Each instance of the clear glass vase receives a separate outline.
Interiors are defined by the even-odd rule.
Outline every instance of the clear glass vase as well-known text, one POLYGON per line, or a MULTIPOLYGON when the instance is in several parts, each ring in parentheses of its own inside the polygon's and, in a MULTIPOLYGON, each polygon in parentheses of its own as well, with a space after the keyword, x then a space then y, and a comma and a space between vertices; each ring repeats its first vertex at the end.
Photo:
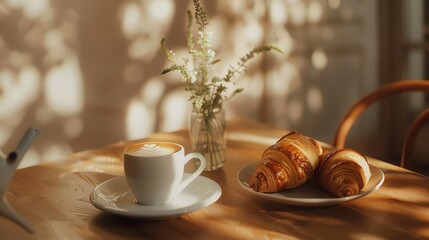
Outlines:
POLYGON ((205 115, 199 112, 193 111, 190 118, 189 126, 190 138, 193 150, 193 152, 199 152, 206 158, 206 164, 205 171, 212 171, 220 168, 224 165, 225 159, 226 142, 225 131, 226 128, 225 113, 223 109, 215 109, 212 114, 205 115))

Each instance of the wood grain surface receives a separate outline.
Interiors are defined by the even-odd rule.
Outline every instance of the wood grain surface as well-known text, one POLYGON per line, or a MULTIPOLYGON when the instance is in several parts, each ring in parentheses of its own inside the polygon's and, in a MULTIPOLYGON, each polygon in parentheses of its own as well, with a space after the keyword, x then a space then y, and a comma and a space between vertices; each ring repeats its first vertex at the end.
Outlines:
MULTIPOLYGON (((128 142, 121 142, 108 146, 76 153, 61 161, 18 170, 15 175, 6 197, 19 213, 23 215, 35 229, 35 233, 29 233, 8 219, 0 217, 0 239, 412 239, 429 239, 429 181, 427 177, 375 159, 369 158, 370 163, 382 169, 385 174, 385 181, 381 188, 365 197, 339 205, 327 207, 295 207, 256 198, 241 188, 237 180, 237 171, 258 160, 264 150, 288 131, 246 120, 239 119, 228 122, 226 162, 222 169, 211 172, 204 172, 203 175, 219 183, 222 188, 222 195, 217 202, 205 208, 173 219, 157 221, 147 221, 116 216, 100 211, 90 203, 89 196, 95 186, 110 178, 123 174, 121 151, 128 142)), ((186 152, 190 151, 187 130, 177 132, 153 134, 146 139, 178 142, 185 146, 186 152)))

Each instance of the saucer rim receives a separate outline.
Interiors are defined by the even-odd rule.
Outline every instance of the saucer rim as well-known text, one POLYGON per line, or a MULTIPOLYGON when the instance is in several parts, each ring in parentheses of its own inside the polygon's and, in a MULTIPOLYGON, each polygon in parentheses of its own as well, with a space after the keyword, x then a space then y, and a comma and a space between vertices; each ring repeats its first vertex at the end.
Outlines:
MULTIPOLYGON (((125 176, 114 177, 96 186, 90 195, 90 202, 97 208, 101 210, 115 215, 136 218, 150 220, 155 220, 173 218, 178 217, 184 214, 190 213, 208 206, 216 202, 222 194, 222 189, 218 183, 211 179, 200 175, 186 187, 184 191, 188 188, 192 187, 201 193, 202 199, 193 204, 178 208, 168 209, 164 210, 160 209, 160 206, 153 206, 153 208, 158 208, 158 211, 151 211, 147 212, 137 211, 139 212, 133 211, 129 208, 120 208, 116 206, 112 206, 105 202, 101 201, 97 195, 101 187, 111 184, 115 181, 122 181, 126 182, 125 176), (206 190, 201 189, 201 184, 208 184, 210 187, 206 190), (211 191, 211 193, 207 195, 207 191, 211 191), (197 182, 197 180, 201 181, 197 182), (204 183, 200 182, 204 181, 204 183)), ((127 194, 132 194, 128 186, 125 184, 122 194, 128 192, 127 194)), ((151 206, 142 206, 140 207, 150 210, 151 206)), ((119 191, 114 195, 117 196, 122 193, 119 191)), ((185 176, 191 174, 185 173, 185 176)))

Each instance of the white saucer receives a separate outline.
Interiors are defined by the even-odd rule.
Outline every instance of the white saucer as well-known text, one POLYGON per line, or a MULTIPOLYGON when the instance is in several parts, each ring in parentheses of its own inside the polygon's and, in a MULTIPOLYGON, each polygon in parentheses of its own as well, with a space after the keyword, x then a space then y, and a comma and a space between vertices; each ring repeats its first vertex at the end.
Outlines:
POLYGON ((311 179, 304 184, 294 189, 289 189, 274 193, 263 193, 255 191, 248 185, 248 181, 254 172, 258 163, 253 163, 240 170, 237 177, 241 186, 251 194, 257 197, 289 205, 308 207, 315 207, 335 205, 351 201, 365 196, 377 190, 384 182, 384 174, 378 167, 369 164, 371 175, 369 181, 361 191, 357 195, 346 197, 337 197, 322 189, 311 179))
MULTIPOLYGON (((123 216, 154 220, 178 217, 183 214, 192 212, 207 206, 217 201, 221 195, 222 191, 220 186, 214 181, 208 178, 201 176, 199 176, 192 182, 171 202, 167 204, 158 206, 147 206, 136 203, 135 199, 131 192, 124 176, 120 176, 109 180, 97 186, 90 195, 90 202, 96 207, 104 211, 114 214, 123 216)), ((188 177, 190 174, 185 173, 184 177, 188 177)))

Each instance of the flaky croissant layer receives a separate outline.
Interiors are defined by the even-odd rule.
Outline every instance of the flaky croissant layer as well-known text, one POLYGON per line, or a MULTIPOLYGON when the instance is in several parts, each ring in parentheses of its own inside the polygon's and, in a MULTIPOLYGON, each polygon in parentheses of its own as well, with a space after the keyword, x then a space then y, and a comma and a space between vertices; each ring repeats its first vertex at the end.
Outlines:
POLYGON ((263 192, 277 192, 283 190, 283 189, 294 188, 306 182, 313 174, 319 163, 319 155, 321 152, 321 147, 315 140, 307 138, 297 132, 290 132, 284 136, 275 144, 271 146, 262 154, 261 161, 257 166, 255 171, 249 181, 249 186, 256 191, 263 192))
POLYGON ((358 194, 367 183, 371 176, 371 174, 367 160, 365 156, 356 152, 356 151, 349 149, 338 149, 323 153, 320 158, 319 167, 314 176, 315 182, 328 191, 339 197, 346 197, 358 194))
POLYGON ((365 156, 351 149, 336 149, 327 151, 322 154, 322 149, 318 142, 313 139, 305 137, 297 132, 290 132, 281 138, 273 145, 266 149, 262 155, 261 159, 249 181, 249 186, 254 190, 260 192, 277 192, 286 189, 298 187, 306 182, 310 177, 314 177, 316 183, 326 190, 339 197, 346 197, 358 194, 369 181, 371 174, 367 160, 365 156))

